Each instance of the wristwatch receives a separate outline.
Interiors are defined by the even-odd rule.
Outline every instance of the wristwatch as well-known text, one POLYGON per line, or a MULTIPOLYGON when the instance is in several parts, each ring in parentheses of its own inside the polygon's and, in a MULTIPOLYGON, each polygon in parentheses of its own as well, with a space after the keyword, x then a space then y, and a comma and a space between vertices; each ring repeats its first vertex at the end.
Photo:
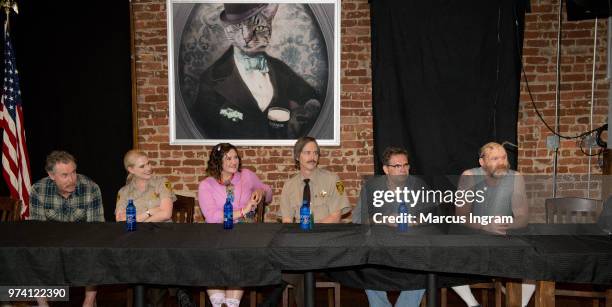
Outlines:
POLYGON ((152 215, 148 209, 146 212, 146 213, 148 216, 149 217, 153 216, 152 215))

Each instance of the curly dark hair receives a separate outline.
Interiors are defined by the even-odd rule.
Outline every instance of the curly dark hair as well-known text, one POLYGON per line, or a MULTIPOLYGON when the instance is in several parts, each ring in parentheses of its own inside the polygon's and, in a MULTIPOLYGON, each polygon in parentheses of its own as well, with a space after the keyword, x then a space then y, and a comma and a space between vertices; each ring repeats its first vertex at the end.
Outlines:
POLYGON ((210 153, 206 172, 207 176, 209 176, 219 180, 221 179, 221 174, 224 156, 231 150, 235 150, 237 154, 239 162, 238 169, 240 171, 242 167, 242 163, 240 155, 238 149, 233 145, 229 143, 219 143, 213 147, 210 153))

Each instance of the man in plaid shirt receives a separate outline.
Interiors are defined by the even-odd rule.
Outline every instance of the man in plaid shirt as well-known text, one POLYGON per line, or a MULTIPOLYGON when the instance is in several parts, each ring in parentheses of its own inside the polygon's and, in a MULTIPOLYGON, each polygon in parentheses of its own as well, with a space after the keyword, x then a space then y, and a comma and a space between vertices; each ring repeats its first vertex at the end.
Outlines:
MULTIPOLYGON (((45 168, 49 176, 40 180, 32 186, 30 197, 30 220, 70 222, 104 222, 104 213, 100 190, 97 184, 85 176, 76 173, 76 160, 72 155, 64 151, 53 151, 47 156, 45 168)), ((95 286, 88 286, 86 290, 83 306, 95 306, 96 290, 95 286)), ((38 298, 38 306, 49 306, 44 298, 38 298)))
POLYGON ((45 168, 49 176, 40 180, 32 186, 32 190, 30 196, 30 219, 44 221, 79 222, 104 222, 104 216, 103 207, 100 190, 97 184, 90 179, 83 175, 76 173, 76 161, 73 156, 64 151, 53 151, 47 157, 45 168))

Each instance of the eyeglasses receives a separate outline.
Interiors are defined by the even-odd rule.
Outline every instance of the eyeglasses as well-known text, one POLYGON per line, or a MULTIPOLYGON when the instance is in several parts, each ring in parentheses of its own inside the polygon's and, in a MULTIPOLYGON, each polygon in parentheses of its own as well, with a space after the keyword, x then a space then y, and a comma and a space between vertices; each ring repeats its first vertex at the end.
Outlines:
POLYGON ((409 168, 409 164, 407 163, 403 164, 399 164, 391 165, 387 165, 387 166, 395 169, 408 168, 409 168))

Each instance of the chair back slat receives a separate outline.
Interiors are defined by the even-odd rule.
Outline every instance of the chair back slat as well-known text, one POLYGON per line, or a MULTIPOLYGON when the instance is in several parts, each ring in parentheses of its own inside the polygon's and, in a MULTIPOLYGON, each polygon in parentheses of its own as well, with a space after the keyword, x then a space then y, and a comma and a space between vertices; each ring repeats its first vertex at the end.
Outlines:
POLYGON ((600 213, 601 201, 593 199, 573 197, 566 197, 562 198, 556 198, 546 199, 545 203, 546 209, 546 217, 547 223, 552 224, 583 223, 593 223, 597 221, 598 214, 600 213))
POLYGON ((172 220, 176 223, 193 223, 194 210, 195 204, 195 198, 193 197, 184 196, 180 195, 176 195, 177 199, 174 203, 173 206, 172 220))
POLYGON ((264 198, 262 198, 262 200, 258 203, 256 211, 255 220, 256 223, 261 223, 265 222, 264 220, 265 210, 265 206, 267 205, 264 198))
POLYGON ((0 222, 18 221, 20 220, 21 200, 10 198, 12 197, 0 197, 0 222))

